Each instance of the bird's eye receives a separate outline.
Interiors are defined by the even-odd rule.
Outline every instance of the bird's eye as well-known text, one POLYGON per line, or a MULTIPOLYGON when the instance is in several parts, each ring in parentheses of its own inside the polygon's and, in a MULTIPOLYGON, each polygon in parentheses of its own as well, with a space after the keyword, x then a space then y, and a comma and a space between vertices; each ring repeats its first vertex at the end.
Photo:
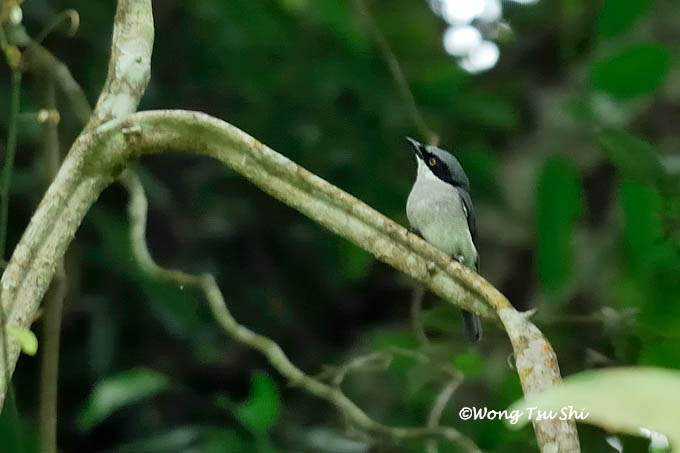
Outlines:
POLYGON ((435 166, 437 162, 436 158, 432 157, 428 160, 428 164, 433 167, 434 166, 435 166))

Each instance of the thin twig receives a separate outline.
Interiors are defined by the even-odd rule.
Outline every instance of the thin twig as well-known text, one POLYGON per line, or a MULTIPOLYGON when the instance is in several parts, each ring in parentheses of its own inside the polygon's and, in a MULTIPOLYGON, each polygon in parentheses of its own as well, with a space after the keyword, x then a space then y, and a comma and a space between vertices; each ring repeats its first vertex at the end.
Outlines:
POLYGON ((331 370, 332 377, 330 380, 333 385, 334 386, 339 388, 347 375, 355 371, 360 370, 376 369, 383 370, 387 369, 390 365, 392 360, 392 354, 382 351, 380 351, 352 358, 352 359, 344 364, 337 367, 331 370))
POLYGON ((66 65, 45 48, 39 45, 30 43, 24 54, 24 64, 27 70, 39 76, 52 78, 60 89, 65 95, 70 104, 72 110, 80 122, 86 124, 92 114, 92 110, 83 89, 77 82, 66 65))
MULTIPOLYGON (((427 142, 436 146, 439 142, 439 135, 428 126, 417 103, 399 62, 389 43, 377 25, 364 0, 354 0, 358 17, 364 28, 373 40, 387 66, 414 125, 427 142)), ((412 329, 421 348, 427 346, 429 342, 421 319, 422 311, 422 305, 426 290, 417 282, 412 290, 410 313, 412 329)))
MULTIPOLYGON (((9 43, 7 39, 5 31, 2 25, 2 18, 0 15, 0 51, 1 49, 4 53, 5 52, 9 45, 9 43)), ((0 6, 0 13, 2 13, 2 9, 0 6)))
POLYGON ((377 47, 388 68, 410 116, 414 124, 420 133, 428 143, 436 146, 439 141, 439 135, 429 128, 423 116, 418 108, 413 94, 399 62, 389 43, 376 24, 366 5, 364 0, 354 0, 355 8, 362 23, 377 47))
MULTIPOLYGON (((21 59, 21 54, 17 48, 8 44, 1 20, 0 23, 0 47, 4 53, 11 70, 11 84, 10 88, 11 94, 5 162, 2 172, 0 184, 0 260, 4 263, 7 238, 9 200, 17 137, 17 124, 19 113, 21 84, 22 74, 20 69, 21 59)), ((2 360, 3 369, 2 378, 2 389, 8 393, 11 405, 8 409, 14 416, 15 433, 19 431, 19 421, 14 392, 11 382, 11 371, 9 353, 10 348, 8 334, 8 317, 5 306, 0 302, 0 324, 1 346, 3 355, 2 360)))
MULTIPOLYGON (((58 382, 60 349, 60 340, 63 306, 67 288, 63 257, 57 264, 57 269, 43 305, 41 350, 40 391, 38 436, 40 453, 57 453, 58 382)), ((57 115, 52 115, 47 117, 43 127, 44 135, 43 155, 46 163, 48 184, 52 182, 57 173, 60 162, 57 115)), ((55 88, 55 82, 49 76, 44 80, 45 88, 45 108, 49 111, 55 111, 57 107, 55 88)))
POLYGON ((67 32, 69 36, 73 36, 76 32, 79 26, 80 22, 79 16, 76 10, 72 9, 66 9, 53 17, 47 25, 45 26, 34 40, 32 45, 38 45, 57 27, 63 22, 68 19, 70 26, 68 32, 67 32))
POLYGON ((422 315, 423 301, 425 294, 425 289, 421 284, 415 283, 412 289, 412 295, 410 307, 410 313, 412 329, 418 342, 421 347, 427 347, 430 343, 425 330, 422 320, 422 315))
POLYGON ((0 257, 4 260, 6 248, 8 221, 8 210, 12 173, 16 149, 17 127, 17 119, 19 114, 21 79, 20 69, 16 68, 12 70, 11 79, 11 89, 10 110, 5 161, 2 173, 2 178, 0 190, 0 257))
MULTIPOLYGON (((179 287, 186 286, 193 286, 203 291, 214 316, 223 329, 236 340, 258 350, 266 356, 272 366, 292 384, 303 388, 309 392, 328 401, 335 406, 352 422, 353 426, 376 436, 396 441, 434 437, 444 439, 457 444, 471 452, 480 452, 473 442, 451 427, 424 427, 420 428, 392 427, 374 421, 334 385, 328 385, 304 373, 291 362, 277 343, 267 337, 258 334, 238 323, 228 309, 221 292, 213 276, 209 274, 193 275, 181 271, 165 269, 155 263, 147 247, 145 235, 148 204, 143 188, 137 176, 127 169, 119 179, 130 195, 128 210, 131 226, 131 240, 133 252, 141 268, 151 277, 174 283, 179 287)), ((375 360, 377 356, 372 356, 361 361, 375 360)))
MULTIPOLYGON (((461 381, 455 379, 447 382, 436 397, 428 417, 427 426, 431 428, 438 426, 443 412, 447 404, 457 388, 461 385, 461 381)), ((438 449, 436 440, 428 440, 426 447, 427 453, 437 453, 438 449)))

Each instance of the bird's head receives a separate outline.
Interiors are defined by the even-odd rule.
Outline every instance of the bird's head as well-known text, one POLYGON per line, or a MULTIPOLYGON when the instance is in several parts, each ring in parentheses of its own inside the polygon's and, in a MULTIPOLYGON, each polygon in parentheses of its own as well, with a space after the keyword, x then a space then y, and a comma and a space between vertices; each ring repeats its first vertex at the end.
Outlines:
POLYGON ((418 171, 433 175, 443 181, 469 191, 469 181, 462 167, 457 159, 447 151, 431 145, 425 145, 410 137, 406 137, 407 142, 409 143, 415 155, 418 162, 418 171))

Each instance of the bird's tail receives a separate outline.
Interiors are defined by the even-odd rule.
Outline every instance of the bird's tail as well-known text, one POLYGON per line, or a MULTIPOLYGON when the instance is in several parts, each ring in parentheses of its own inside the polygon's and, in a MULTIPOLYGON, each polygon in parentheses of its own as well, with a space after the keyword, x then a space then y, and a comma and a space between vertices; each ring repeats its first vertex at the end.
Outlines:
POLYGON ((482 336, 482 328, 481 321, 478 315, 472 313, 468 311, 463 310, 462 312, 465 338, 469 341, 476 342, 480 340, 482 336))

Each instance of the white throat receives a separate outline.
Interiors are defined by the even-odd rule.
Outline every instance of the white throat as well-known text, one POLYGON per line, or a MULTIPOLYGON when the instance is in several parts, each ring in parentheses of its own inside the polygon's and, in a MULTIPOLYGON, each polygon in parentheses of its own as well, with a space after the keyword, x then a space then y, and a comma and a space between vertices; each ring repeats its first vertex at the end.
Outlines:
POLYGON ((425 182, 433 182, 437 181, 443 183, 431 170, 424 162, 422 159, 416 156, 417 164, 417 172, 416 183, 420 181, 425 182))

